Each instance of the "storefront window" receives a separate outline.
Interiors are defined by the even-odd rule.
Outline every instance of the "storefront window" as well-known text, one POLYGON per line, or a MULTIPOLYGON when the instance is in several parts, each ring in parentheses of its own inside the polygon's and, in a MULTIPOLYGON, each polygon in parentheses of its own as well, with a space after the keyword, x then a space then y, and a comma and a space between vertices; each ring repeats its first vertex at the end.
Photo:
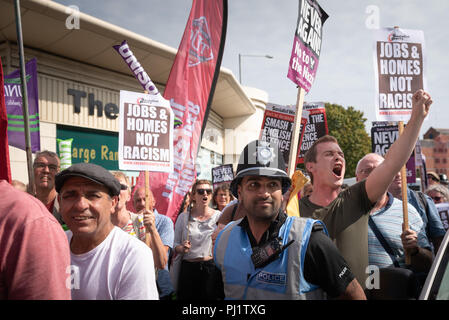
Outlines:
POLYGON ((219 166, 223 164, 223 155, 207 149, 201 147, 197 159, 196 163, 197 175, 197 179, 206 179, 212 181, 212 176, 211 172, 212 168, 219 166))

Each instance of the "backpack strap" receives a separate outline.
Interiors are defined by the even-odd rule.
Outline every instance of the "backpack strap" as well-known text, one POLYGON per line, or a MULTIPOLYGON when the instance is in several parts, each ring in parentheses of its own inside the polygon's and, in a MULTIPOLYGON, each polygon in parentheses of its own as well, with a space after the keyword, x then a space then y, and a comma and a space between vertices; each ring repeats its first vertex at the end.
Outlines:
POLYGON ((398 262, 394 253, 390 246, 386 240, 383 236, 381 232, 377 227, 377 226, 371 216, 370 216, 368 221, 369 225, 374 233, 376 237, 379 241, 384 249, 391 257, 393 261, 394 266, 398 268, 400 267, 399 262, 398 262))

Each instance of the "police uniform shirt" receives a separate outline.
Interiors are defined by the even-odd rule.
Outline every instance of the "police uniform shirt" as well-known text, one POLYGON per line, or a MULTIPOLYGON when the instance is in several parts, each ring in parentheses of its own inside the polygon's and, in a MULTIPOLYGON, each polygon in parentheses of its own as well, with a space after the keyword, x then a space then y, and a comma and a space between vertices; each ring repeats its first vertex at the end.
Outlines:
MULTIPOLYGON (((350 270, 348 265, 334 244, 327 235, 323 231, 323 226, 316 224, 313 227, 309 242, 305 256, 304 267, 304 277, 308 282, 319 286, 327 293, 329 297, 337 297, 344 293, 349 283, 355 278, 350 270)), ((250 229, 248 220, 246 216, 242 220, 239 225, 247 232, 252 248, 263 245, 267 242, 272 239, 273 233, 277 232, 284 223, 287 217, 285 213, 280 211, 277 217, 270 225, 267 231, 263 234, 259 243, 257 243, 250 229)))

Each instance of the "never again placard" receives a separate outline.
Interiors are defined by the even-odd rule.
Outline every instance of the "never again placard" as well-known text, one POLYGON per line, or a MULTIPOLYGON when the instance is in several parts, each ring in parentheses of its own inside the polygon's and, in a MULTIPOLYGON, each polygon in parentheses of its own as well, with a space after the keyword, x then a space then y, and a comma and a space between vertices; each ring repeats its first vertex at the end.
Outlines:
POLYGON ((119 120, 120 124, 119 139, 119 166, 120 170, 171 172, 173 168, 173 127, 174 117, 169 102, 159 95, 150 95, 141 93, 125 91, 120 91, 120 107, 119 120))
POLYGON ((413 93, 420 89, 425 89, 424 64, 424 35, 422 31, 418 30, 411 30, 396 28, 385 28, 377 31, 376 35, 374 53, 374 64, 375 70, 376 92, 375 102, 377 121, 406 121, 410 118, 412 107, 412 99, 413 93))
POLYGON ((306 91, 309 92, 316 76, 321 49, 322 39, 322 26, 329 16, 319 5, 317 1, 313 0, 299 0, 298 16, 296 29, 287 77, 306 91))

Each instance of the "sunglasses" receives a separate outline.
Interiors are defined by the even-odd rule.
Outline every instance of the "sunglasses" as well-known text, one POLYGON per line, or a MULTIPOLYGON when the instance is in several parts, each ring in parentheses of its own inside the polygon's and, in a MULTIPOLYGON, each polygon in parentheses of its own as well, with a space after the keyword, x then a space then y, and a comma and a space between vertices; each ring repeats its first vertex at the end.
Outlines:
POLYGON ((428 179, 434 180, 433 181, 439 182, 439 179, 438 179, 431 175, 427 176, 428 178, 428 179))
POLYGON ((206 191, 208 196, 209 195, 212 193, 212 189, 197 189, 196 192, 199 195, 203 195, 206 191))
POLYGON ((438 202, 442 200, 443 197, 439 196, 435 196, 430 198, 434 199, 433 200, 438 202))
POLYGON ((128 188, 128 186, 124 184, 120 184, 121 191, 122 190, 127 190, 128 188))

